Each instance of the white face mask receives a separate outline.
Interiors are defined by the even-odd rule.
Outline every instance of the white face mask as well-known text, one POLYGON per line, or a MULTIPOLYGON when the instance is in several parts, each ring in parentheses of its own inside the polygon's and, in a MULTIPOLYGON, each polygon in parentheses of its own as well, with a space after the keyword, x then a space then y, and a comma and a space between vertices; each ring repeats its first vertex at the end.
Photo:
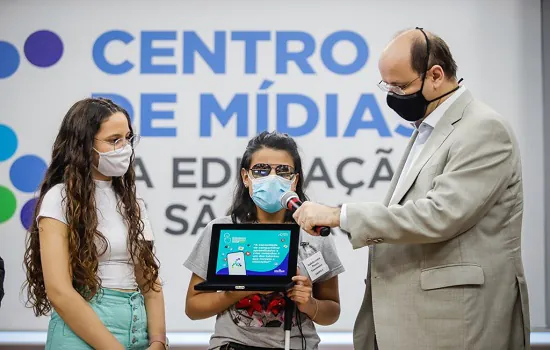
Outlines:
POLYGON ((97 170, 102 174, 109 177, 119 177, 124 175, 128 170, 130 163, 131 156, 133 152, 131 145, 126 145, 119 151, 112 151, 101 153, 94 149, 99 155, 99 160, 97 170))

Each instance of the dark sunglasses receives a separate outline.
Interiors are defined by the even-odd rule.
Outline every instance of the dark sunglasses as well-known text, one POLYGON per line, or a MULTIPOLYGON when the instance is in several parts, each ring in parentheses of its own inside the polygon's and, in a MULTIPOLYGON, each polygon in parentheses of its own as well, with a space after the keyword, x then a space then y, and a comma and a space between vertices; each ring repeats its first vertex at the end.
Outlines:
POLYGON ((288 180, 292 180, 296 175, 295 170, 292 166, 280 164, 275 164, 257 163, 249 169, 252 174, 253 178, 259 178, 269 176, 273 168, 275 170, 275 174, 288 180))

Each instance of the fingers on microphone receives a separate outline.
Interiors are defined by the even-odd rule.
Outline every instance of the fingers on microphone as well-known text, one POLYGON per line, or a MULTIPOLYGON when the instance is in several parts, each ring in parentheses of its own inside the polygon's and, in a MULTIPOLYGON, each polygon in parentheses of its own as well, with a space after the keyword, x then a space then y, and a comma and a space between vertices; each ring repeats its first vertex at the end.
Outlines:
POLYGON ((304 226, 303 226, 305 231, 312 235, 318 236, 319 234, 313 230, 314 226, 315 226, 311 220, 307 220, 304 222, 304 226))

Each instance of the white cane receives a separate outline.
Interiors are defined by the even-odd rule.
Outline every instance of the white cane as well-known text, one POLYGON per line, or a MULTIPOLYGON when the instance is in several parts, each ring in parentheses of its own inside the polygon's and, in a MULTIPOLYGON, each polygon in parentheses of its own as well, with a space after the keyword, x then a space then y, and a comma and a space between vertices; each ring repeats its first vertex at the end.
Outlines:
POLYGON ((285 316, 284 320, 285 342, 285 350, 290 350, 290 339, 292 324, 292 320, 294 308, 295 305, 293 301, 288 298, 289 297, 285 296, 285 316))

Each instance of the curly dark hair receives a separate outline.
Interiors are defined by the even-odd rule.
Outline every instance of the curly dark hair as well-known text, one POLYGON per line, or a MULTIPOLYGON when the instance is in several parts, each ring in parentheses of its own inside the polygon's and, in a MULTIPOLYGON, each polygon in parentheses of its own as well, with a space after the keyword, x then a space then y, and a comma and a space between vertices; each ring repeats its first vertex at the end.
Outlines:
MULTIPOLYGON (((87 302, 97 293, 101 286, 101 280, 97 274, 98 268, 98 258, 107 250, 107 239, 97 230, 98 222, 95 197, 95 183, 92 176, 94 139, 103 121, 119 111, 126 116, 132 135, 133 133, 128 112, 108 99, 100 98, 88 98, 77 102, 70 108, 64 118, 53 146, 51 161, 41 185, 38 199, 31 226, 27 235, 24 262, 26 270, 26 281, 23 286, 27 291, 27 306, 32 307, 36 316, 47 315, 53 308, 47 297, 42 268, 40 252, 39 229, 36 219, 44 196, 53 187, 58 184, 63 184, 65 189, 63 201, 66 208, 65 215, 68 227, 69 263, 71 268, 73 286, 87 302), (98 238, 101 244, 95 244, 98 238)), ((144 224, 141 218, 141 210, 136 197, 135 174, 133 167, 135 155, 132 154, 129 169, 122 177, 112 177, 112 186, 118 198, 118 209, 128 227, 128 249, 131 261, 143 271, 143 277, 146 282, 144 286, 139 286, 145 291, 151 289, 158 290, 159 262, 152 249, 151 242, 146 241, 143 234, 144 224)))
MULTIPOLYGON (((303 203, 309 199, 304 192, 304 177, 302 163, 297 144, 291 136, 276 131, 270 132, 264 131, 250 140, 241 159, 240 169, 250 170, 252 155, 260 149, 267 148, 284 151, 288 152, 293 159, 295 172, 299 175, 295 192, 303 203)), ((228 212, 234 223, 241 222, 248 223, 257 221, 257 208, 250 196, 248 188, 244 187, 240 172, 237 172, 237 179, 233 202, 228 212)), ((295 223, 291 212, 287 211, 284 218, 285 222, 290 222, 295 223)))

